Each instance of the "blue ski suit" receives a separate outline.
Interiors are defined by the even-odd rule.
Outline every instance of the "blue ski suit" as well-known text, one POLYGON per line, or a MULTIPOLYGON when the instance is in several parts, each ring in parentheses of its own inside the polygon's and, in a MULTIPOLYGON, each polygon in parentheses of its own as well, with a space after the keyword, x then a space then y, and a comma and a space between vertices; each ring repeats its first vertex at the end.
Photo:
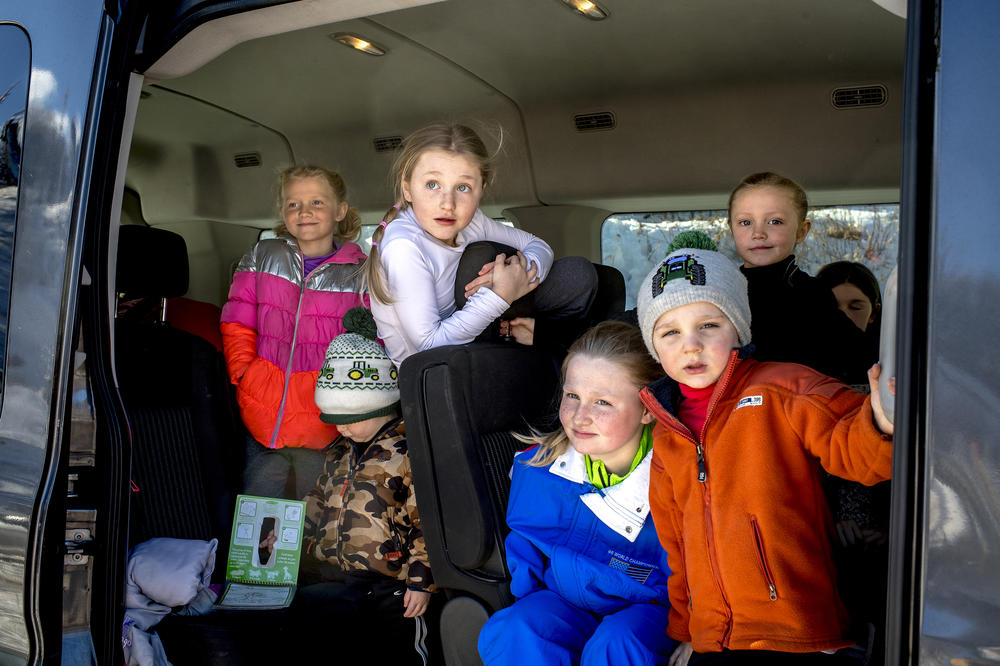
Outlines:
POLYGON ((512 577, 511 590, 518 601, 493 615, 483 628, 477 645, 486 666, 571 665, 638 665, 666 663, 676 643, 665 634, 669 607, 666 581, 670 572, 649 513, 648 491, 651 453, 620 483, 599 491, 587 479, 584 456, 570 448, 547 468, 524 465, 535 453, 534 447, 515 456, 507 520, 511 531, 506 540, 507 563, 512 577))

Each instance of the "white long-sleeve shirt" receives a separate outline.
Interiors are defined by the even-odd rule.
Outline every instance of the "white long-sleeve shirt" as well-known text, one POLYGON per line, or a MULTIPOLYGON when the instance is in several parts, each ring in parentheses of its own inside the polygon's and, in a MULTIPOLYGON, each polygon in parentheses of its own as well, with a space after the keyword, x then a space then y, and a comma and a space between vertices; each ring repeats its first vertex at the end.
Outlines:
POLYGON ((463 253, 469 243, 486 240, 502 243, 520 250, 528 260, 537 263, 539 280, 546 276, 552 264, 553 252, 543 240, 527 232, 506 226, 488 217, 478 209, 470 223, 456 235, 456 247, 452 247, 428 234, 419 225, 411 210, 407 209, 386 226, 383 238, 379 245, 382 274, 393 302, 386 304, 371 296, 371 308, 389 356, 398 367, 405 358, 418 351, 446 345, 470 342, 509 307, 508 303, 489 288, 480 288, 459 311, 455 309, 454 290, 458 264, 463 253))

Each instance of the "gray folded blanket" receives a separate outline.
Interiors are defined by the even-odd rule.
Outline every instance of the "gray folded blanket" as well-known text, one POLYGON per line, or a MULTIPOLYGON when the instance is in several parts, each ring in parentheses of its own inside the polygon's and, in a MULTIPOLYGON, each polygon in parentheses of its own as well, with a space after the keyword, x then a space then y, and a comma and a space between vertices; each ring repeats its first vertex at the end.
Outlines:
POLYGON ((154 538, 137 545, 128 559, 125 592, 126 609, 122 632, 123 648, 127 666, 171 666, 158 636, 149 630, 166 615, 174 611, 187 615, 208 613, 215 601, 215 593, 208 588, 215 564, 218 539, 207 541, 164 538, 154 538))

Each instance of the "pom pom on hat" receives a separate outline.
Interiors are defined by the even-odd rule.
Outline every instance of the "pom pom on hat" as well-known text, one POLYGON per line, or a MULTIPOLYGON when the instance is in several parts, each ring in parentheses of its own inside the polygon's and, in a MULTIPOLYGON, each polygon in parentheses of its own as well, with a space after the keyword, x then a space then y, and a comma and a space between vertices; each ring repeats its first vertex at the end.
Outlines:
POLYGON ((646 345, 653 357, 660 360, 652 343, 653 330, 658 319, 669 310, 695 302, 708 302, 719 308, 731 321, 737 332, 739 345, 745 346, 751 342, 751 319, 746 280, 734 263, 725 256, 713 250, 693 248, 681 248, 672 252, 648 274, 640 285, 637 305, 639 325, 646 345))
POLYGON ((341 425, 355 423, 380 416, 399 414, 400 409, 397 370, 377 340, 377 327, 369 309, 355 306, 345 314, 341 323, 347 331, 332 340, 327 349, 323 366, 318 375, 314 397, 323 422, 341 425))
POLYGON ((376 340, 377 336, 377 326, 372 313, 368 308, 361 306, 357 306, 347 311, 342 318, 342 325, 346 332, 356 333, 369 340, 376 340))
POLYGON ((668 255, 676 250, 685 248, 709 250, 714 252, 718 252, 718 247, 715 241, 704 232, 695 230, 687 230, 679 233, 670 243, 666 251, 668 255))

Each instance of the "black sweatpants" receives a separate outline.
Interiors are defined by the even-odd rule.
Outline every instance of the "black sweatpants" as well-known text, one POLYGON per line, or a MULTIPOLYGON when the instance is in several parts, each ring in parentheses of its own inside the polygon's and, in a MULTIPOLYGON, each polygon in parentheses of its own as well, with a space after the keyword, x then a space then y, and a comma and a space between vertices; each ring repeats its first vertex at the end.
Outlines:
POLYGON ((338 661, 344 658, 365 659, 372 663, 384 663, 402 666, 424 666, 441 662, 437 621, 440 605, 435 594, 426 614, 416 618, 405 618, 403 600, 406 588, 404 583, 381 576, 374 577, 347 575, 338 580, 320 582, 300 587, 291 607, 292 629, 296 656, 323 658, 328 661, 338 661))

